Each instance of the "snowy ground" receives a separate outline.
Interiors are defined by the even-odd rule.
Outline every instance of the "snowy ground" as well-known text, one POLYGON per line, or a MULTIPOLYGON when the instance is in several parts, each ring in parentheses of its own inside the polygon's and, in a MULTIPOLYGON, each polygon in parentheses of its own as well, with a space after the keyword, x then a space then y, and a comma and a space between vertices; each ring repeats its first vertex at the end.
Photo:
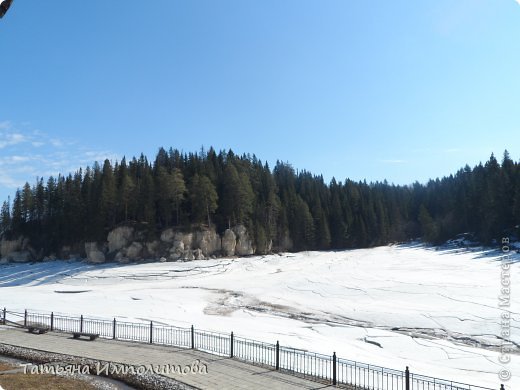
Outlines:
POLYGON ((501 264, 499 252, 443 248, 436 250, 416 244, 337 252, 312 252, 245 258, 187 262, 92 266, 80 261, 60 261, 27 265, 5 265, 0 267, 0 305, 12 310, 28 309, 132 320, 138 319, 226 332, 233 330, 237 335, 268 342, 279 340, 281 344, 327 354, 336 351, 340 357, 402 370, 407 366, 416 373, 496 388, 499 382, 498 372, 504 367, 514 375, 505 388, 520 389, 520 292, 514 288, 520 279, 520 262, 511 264, 512 295, 510 308, 512 340, 515 344, 511 362, 505 366, 498 363, 500 343, 502 309, 498 307, 501 284, 501 264))

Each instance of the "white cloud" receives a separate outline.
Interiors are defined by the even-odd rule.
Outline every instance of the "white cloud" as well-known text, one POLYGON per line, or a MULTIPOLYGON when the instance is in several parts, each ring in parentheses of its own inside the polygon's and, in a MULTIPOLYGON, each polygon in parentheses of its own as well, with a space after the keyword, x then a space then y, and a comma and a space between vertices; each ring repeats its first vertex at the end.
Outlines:
POLYGON ((89 149, 74 140, 50 136, 42 131, 31 129, 30 124, 24 124, 17 126, 8 121, 2 121, 0 127, 0 204, 9 195, 13 196, 16 189, 22 187, 26 181, 33 185, 38 177, 46 179, 50 176, 67 175, 98 161, 102 163, 107 158, 113 162, 120 159, 118 155, 107 149, 98 150, 93 148, 89 149))
MULTIPOLYGON (((10 175, 3 172, 0 172, 0 187, 3 187, 12 190, 21 187, 22 183, 18 181, 12 177, 10 175)), ((0 203, 4 201, 5 199, 1 199, 0 203)))
POLYGON ((82 157, 79 161, 84 165, 86 164, 91 165, 96 161, 102 164, 106 158, 113 163, 117 160, 119 160, 122 158, 120 156, 110 151, 85 151, 82 153, 82 157))
POLYGON ((63 141, 59 139, 54 138, 50 140, 50 143, 54 146, 59 148, 60 147, 64 146, 64 142, 63 141))
POLYGON ((21 162, 30 161, 31 159, 30 157, 26 156, 13 155, 11 156, 5 156, 0 158, 0 166, 16 164, 21 162))
POLYGON ((27 137, 22 134, 18 133, 4 132, 0 133, 0 149, 4 149, 4 148, 22 143, 27 142, 27 137))

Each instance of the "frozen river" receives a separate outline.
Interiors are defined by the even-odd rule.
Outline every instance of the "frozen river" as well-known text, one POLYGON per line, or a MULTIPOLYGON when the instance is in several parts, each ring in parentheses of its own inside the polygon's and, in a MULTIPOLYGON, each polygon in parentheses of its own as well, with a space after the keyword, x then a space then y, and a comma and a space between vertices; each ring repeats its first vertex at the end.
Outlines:
POLYGON ((401 370, 406 366, 416 373, 497 388, 499 370, 507 368, 514 376, 508 383, 512 388, 520 388, 520 291, 516 291, 520 276, 520 263, 513 263, 510 270, 513 287, 508 308, 499 308, 502 271, 500 253, 485 250, 435 249, 416 244, 334 252, 311 252, 232 259, 223 259, 187 262, 92 266, 80 261, 58 261, 46 263, 0 266, 0 305, 12 310, 28 309, 132 320, 145 320, 226 332, 234 331, 237 335, 273 343, 278 339, 281 344, 327 354, 335 352, 341 357, 401 370), (506 365, 498 362, 504 327, 501 323, 504 312, 509 313, 513 346, 512 361, 506 365))

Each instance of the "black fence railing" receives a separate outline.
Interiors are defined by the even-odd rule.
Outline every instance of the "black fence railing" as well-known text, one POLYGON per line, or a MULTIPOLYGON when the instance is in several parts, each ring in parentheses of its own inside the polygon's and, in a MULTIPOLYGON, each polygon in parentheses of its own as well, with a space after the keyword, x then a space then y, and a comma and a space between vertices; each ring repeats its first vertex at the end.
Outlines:
MULTIPOLYGON (((409 381, 409 372, 407 367, 404 372, 377 366, 344 359, 338 359, 337 364, 337 369, 338 381, 341 383, 354 383, 362 388, 378 390, 396 390, 417 389, 406 385, 409 381)), ((439 390, 432 387, 431 390, 439 390)), ((481 389, 478 387, 471 387, 477 389, 481 389)))
POLYGON ((193 326, 186 328, 148 322, 137 323, 120 321, 115 318, 112 320, 89 318, 82 316, 73 317, 55 313, 48 314, 26 310, 23 312, 9 311, 4 308, 0 313, 0 323, 5 325, 32 326, 41 326, 57 332, 75 332, 94 333, 103 338, 139 342, 194 349, 220 356, 226 356, 252 364, 266 366, 289 374, 306 378, 314 381, 362 390, 504 390, 504 384, 494 389, 410 373, 408 367, 403 371, 396 370, 339 358, 334 353, 330 356, 282 346, 278 342, 271 344, 235 336, 233 332, 226 334, 196 329, 193 326))

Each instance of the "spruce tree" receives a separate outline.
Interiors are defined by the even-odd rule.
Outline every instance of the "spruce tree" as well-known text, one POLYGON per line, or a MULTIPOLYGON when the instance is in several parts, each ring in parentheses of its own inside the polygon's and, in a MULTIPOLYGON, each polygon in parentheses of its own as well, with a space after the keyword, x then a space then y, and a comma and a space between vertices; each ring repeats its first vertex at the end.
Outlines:
POLYGON ((0 214, 0 236, 4 234, 10 230, 11 226, 11 219, 10 204, 10 200, 8 197, 8 200, 3 202, 2 209, 1 207, 0 214))
POLYGON ((217 208, 218 195, 213 184, 207 176, 195 174, 192 179, 190 187, 190 195, 193 217, 196 222, 202 222, 206 217, 208 226, 211 227, 211 215, 217 208))

